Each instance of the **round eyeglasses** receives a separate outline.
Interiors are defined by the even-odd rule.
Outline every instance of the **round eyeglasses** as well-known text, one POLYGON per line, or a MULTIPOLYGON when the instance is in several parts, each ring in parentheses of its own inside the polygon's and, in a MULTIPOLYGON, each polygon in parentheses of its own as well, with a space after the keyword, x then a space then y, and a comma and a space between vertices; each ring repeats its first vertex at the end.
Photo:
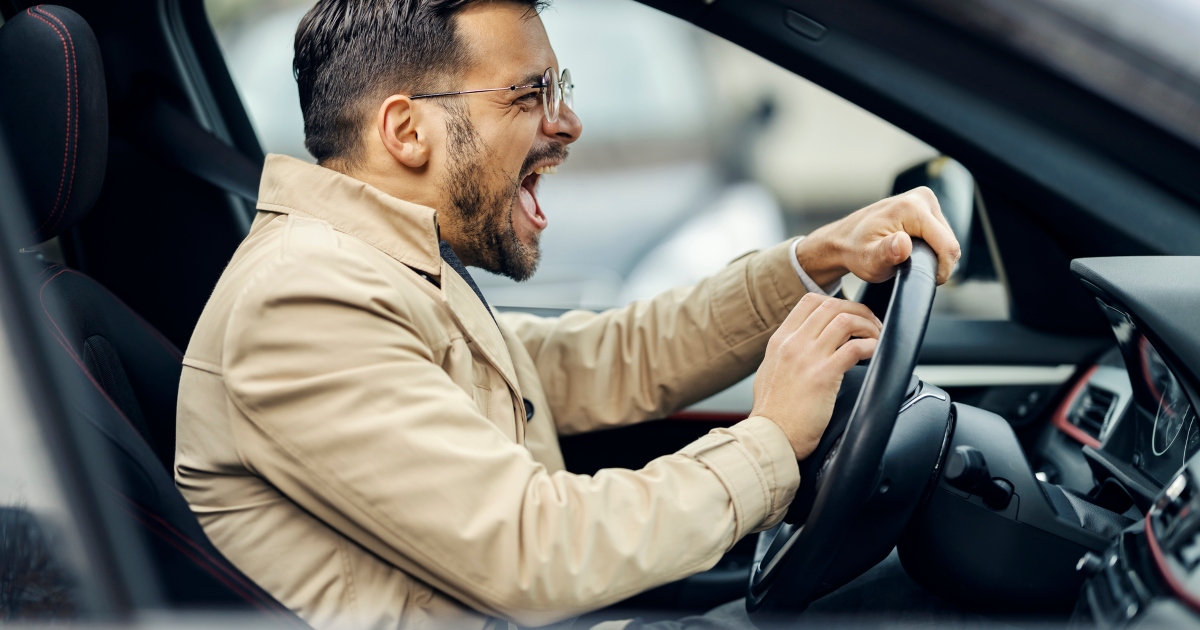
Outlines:
POLYGON ((552 67, 546 69, 541 78, 540 82, 521 85, 512 85, 506 87, 426 94, 412 95, 411 99, 420 99, 490 92, 503 91, 515 91, 525 89, 537 89, 543 105, 545 118, 550 123, 557 122, 561 111, 561 106, 565 103, 568 108, 573 108, 573 91, 574 87, 569 69, 563 69, 561 75, 552 67))

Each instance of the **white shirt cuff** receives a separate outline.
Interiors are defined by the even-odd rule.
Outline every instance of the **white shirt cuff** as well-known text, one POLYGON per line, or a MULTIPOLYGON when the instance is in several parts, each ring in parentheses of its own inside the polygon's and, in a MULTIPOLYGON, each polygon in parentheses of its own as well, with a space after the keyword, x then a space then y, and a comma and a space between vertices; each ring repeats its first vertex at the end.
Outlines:
POLYGON ((791 261, 793 268, 807 291, 813 293, 825 296, 830 296, 835 294, 842 289, 842 279, 840 278, 826 287, 822 287, 816 284, 801 266, 798 260, 797 253, 799 243, 806 237, 800 236, 795 239, 792 246, 792 252, 791 261))

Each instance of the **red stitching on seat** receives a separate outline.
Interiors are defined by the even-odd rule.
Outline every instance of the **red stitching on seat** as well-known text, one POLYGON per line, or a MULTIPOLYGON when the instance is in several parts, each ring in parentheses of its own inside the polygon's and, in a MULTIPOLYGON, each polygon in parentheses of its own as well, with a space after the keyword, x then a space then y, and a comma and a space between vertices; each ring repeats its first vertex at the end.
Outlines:
MULTIPOLYGON (((63 268, 44 282, 39 292, 39 299, 45 315, 57 332, 53 336, 97 390, 125 422, 133 429, 135 434, 153 451, 154 449, 86 368, 79 357, 69 345, 63 332, 49 312, 44 301, 44 290, 54 279, 65 273, 78 273, 71 269, 63 268)), ((215 571, 213 567, 205 564, 175 542, 163 535, 135 514, 130 513, 133 517, 181 552, 199 566, 210 573, 237 594, 261 610, 278 616, 283 612, 272 606, 265 607, 263 602, 240 590, 215 571)), ((222 564, 196 543, 165 520, 140 506, 113 488, 109 487, 113 491, 172 532, 179 538, 188 543, 216 567, 225 570, 222 564)), ((243 587, 247 586, 246 581, 239 576, 225 571, 226 577, 238 581, 243 587)), ((290 621, 291 617, 283 617, 290 621)))
MULTIPOLYGON (((42 298, 42 292, 50 282, 59 276, 71 270, 62 269, 52 277, 46 280, 39 293, 39 298, 46 316, 58 333, 52 335, 58 342, 88 379, 123 420, 133 429, 135 434, 153 451, 152 447, 119 407, 109 396, 87 370, 78 356, 66 341, 64 334, 48 311, 42 298)), ((162 538, 174 546, 202 568, 211 573, 237 594, 253 604, 261 610, 278 614, 277 610, 266 608, 247 594, 242 592, 234 585, 229 583, 198 559, 175 543, 160 534, 162 538)), ((156 515, 150 514, 178 536, 195 546, 195 542, 156 515)), ((218 561, 197 545, 195 549, 213 562, 220 566, 218 561)), ((133 516, 153 531, 156 531, 134 514, 133 516)), ((231 575, 229 577, 237 578, 239 576, 231 575)))
POLYGON ((49 263, 35 275, 35 282, 39 281, 51 273, 64 268, 63 266, 56 263, 49 263))
POLYGON ((62 194, 63 185, 66 179, 68 153, 70 145, 71 116, 70 63, 66 39, 57 27, 30 9, 27 13, 50 27, 59 37, 62 42, 64 51, 64 72, 66 76, 67 110, 65 125, 64 150, 62 173, 60 177, 60 183, 55 202, 50 214, 46 217, 34 233, 36 237, 56 213, 62 194))
POLYGON ((88 379, 112 407, 133 430, 136 435, 155 453, 154 448, 129 419, 103 388, 87 370, 82 361, 70 346, 65 335, 46 307, 43 297, 44 290, 49 283, 67 270, 63 269, 45 281, 39 292, 39 301, 47 318, 51 323, 57 333, 52 335, 64 349, 88 379))
MULTIPOLYGON (((203 569, 236 594, 263 612, 276 612, 264 606, 249 594, 242 591, 238 585, 233 584, 223 575, 219 573, 205 562, 191 553, 184 547, 170 537, 163 535, 158 528, 147 522, 138 514, 126 507, 124 511, 160 538, 165 541, 189 559, 197 566, 203 569)), ((128 501, 140 510, 138 506, 118 491, 109 487, 112 491, 128 501)))
MULTIPOLYGON (((116 296, 106 289, 104 289, 113 299, 118 304, 126 310, 131 315, 177 360, 181 362, 183 358, 183 354, 167 339, 155 328, 135 311, 116 296)), ((88 276, 76 270, 64 267, 56 276, 62 273, 69 273, 94 281, 88 276)), ((50 280, 54 280, 53 276, 50 280)))
MULTIPOLYGON (((73 182, 78 159, 78 142, 80 113, 79 100, 79 76, 77 66, 77 56, 72 36, 68 27, 56 16, 39 4, 35 8, 38 13, 52 19, 61 26, 67 37, 70 47, 71 72, 67 80, 69 99, 71 95, 71 83, 73 78, 74 86, 74 123, 73 138, 71 146, 71 173, 67 188, 67 192, 62 209, 51 230, 56 230, 68 208, 73 189, 73 182)), ((72 110, 68 103, 68 119, 72 110)))
POLYGON ((243 587, 249 589, 249 594, 238 593, 248 599, 255 597, 255 602, 268 606, 264 610, 276 613, 282 612, 275 606, 276 602, 260 599, 254 591, 262 588, 245 577, 229 570, 221 561, 210 554, 201 546, 161 516, 139 504, 126 496, 121 495, 124 499, 145 516, 153 520, 173 534, 181 541, 185 543, 211 563, 213 568, 219 570, 228 578, 237 582, 243 587))

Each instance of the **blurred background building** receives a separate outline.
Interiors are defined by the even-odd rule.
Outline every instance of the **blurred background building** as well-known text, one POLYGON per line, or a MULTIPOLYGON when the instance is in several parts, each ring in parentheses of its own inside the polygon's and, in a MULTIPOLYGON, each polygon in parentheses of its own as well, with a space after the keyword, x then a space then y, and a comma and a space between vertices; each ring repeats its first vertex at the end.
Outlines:
MULTIPOLYGON (((541 15, 562 66, 571 69, 575 85, 575 109, 584 123, 584 134, 557 175, 542 178, 539 199, 550 224, 542 239, 544 257, 539 273, 521 284, 482 272, 476 275, 489 300, 499 306, 566 308, 608 308, 702 279, 739 255, 809 231, 888 195, 897 173, 938 155, 936 150, 861 109, 782 68, 687 23, 630 0, 557 0, 541 15)), ((313 160, 303 147, 303 126, 291 64, 295 27, 313 0, 206 0, 206 6, 236 83, 266 151, 313 160)), ((970 281, 940 290, 936 310, 961 317, 1006 318, 1008 305, 1003 287, 995 281, 970 281)))

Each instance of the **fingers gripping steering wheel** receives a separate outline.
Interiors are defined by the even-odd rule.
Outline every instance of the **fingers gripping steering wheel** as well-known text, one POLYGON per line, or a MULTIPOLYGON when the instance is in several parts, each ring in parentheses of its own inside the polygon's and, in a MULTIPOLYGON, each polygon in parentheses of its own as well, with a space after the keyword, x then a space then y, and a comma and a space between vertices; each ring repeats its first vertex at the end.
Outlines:
POLYGON ((929 317, 936 286, 937 256, 923 240, 914 239, 911 257, 897 268, 895 285, 876 350, 868 368, 836 456, 831 461, 803 526, 783 529, 752 573, 746 599, 747 610, 757 613, 800 612, 825 590, 822 580, 844 540, 848 525, 874 491, 883 457, 909 386, 929 317))

